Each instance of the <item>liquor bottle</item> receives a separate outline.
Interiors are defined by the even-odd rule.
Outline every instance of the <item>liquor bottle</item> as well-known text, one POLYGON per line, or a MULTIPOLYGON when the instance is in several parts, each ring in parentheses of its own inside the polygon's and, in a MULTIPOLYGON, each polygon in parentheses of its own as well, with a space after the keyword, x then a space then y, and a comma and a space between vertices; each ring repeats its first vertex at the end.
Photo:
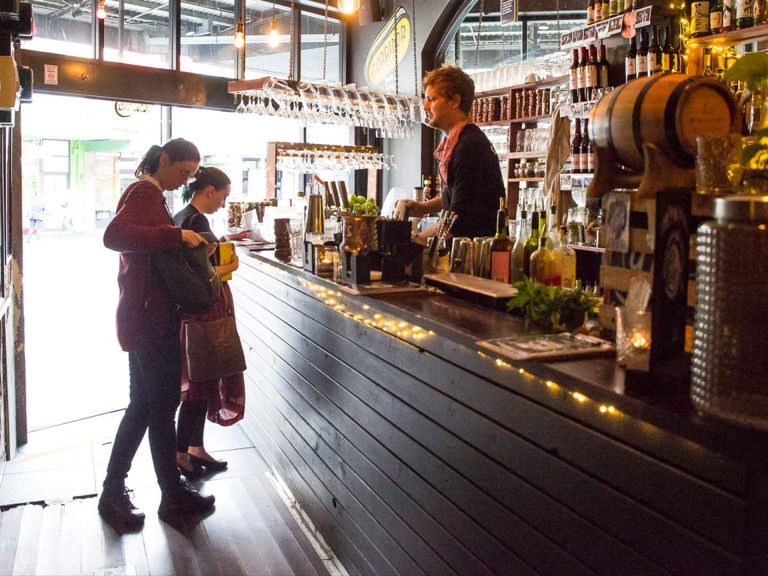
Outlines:
POLYGON ((648 70, 647 60, 648 56, 648 36, 646 30, 641 30, 641 39, 640 46, 637 52, 636 61, 636 77, 641 78, 647 76, 648 70))
POLYGON ((609 18, 610 12, 610 0, 603 0, 602 3, 602 19, 605 20, 609 18))
MULTIPOLYGON (((709 25, 710 25, 710 0, 691 0, 690 7, 690 37, 693 38, 709 35, 710 31, 709 25)), ((744 2, 748 2, 752 0, 744 0, 744 2)))
POLYGON ((633 0, 624 0, 623 11, 627 12, 633 9, 633 0))
POLYGON ((579 87, 579 102, 587 101, 589 97, 587 87, 588 58, 588 51, 586 47, 581 47, 580 69, 581 72, 580 77, 581 79, 579 87))
POLYGON ((637 76, 636 71, 636 60, 637 54, 635 37, 630 38, 630 46, 629 50, 626 55, 625 60, 625 75, 626 81, 634 80, 637 76))
POLYGON ((574 136, 571 147, 572 165, 572 173, 581 173, 582 164, 581 157, 581 120, 577 117, 575 127, 574 136))
MULTIPOLYGON (((620 11, 618 7, 619 0, 610 0, 609 5, 609 17, 612 17, 618 14, 620 11)), ((622 6, 623 9, 623 0, 621 0, 622 6)))
POLYGON ((589 0, 587 6, 587 24, 590 25, 595 22, 595 4, 596 4, 595 0, 589 0))
POLYGON ((711 34, 718 34, 722 32, 723 20, 723 4, 722 0, 712 0, 712 4, 710 8, 710 17, 709 15, 710 22, 709 26, 711 34))
POLYGON ((511 281, 516 282, 523 279, 525 274, 524 265, 524 247, 529 234, 529 230, 526 210, 522 210, 520 214, 516 239, 512 249, 511 260, 511 281))
POLYGON ((574 250, 568 246, 567 239, 567 227, 562 225, 559 229, 560 240, 559 245, 555 251, 555 265, 559 268, 560 276, 560 285, 564 288, 574 288, 576 281, 576 254, 574 250))
POLYGON ((752 8, 752 12, 755 26, 765 23, 766 19, 766 7, 765 0, 753 0, 752 8))
POLYGON ((559 236, 557 220, 557 206, 553 203, 550 207, 547 220, 546 235, 549 240, 548 246, 553 249, 559 245, 559 236))
POLYGON ((711 61, 711 54, 709 49, 705 48, 703 54, 703 61, 704 67, 702 75, 706 77, 715 77, 715 74, 712 68, 711 61))
POLYGON ((668 73, 673 72, 674 49, 672 45, 671 38, 672 33, 671 30, 671 25, 665 28, 665 40, 661 55, 661 69, 662 73, 668 73))
POLYGON ((601 43, 600 48, 600 58, 598 64, 598 87, 603 88, 609 87, 609 66, 606 54, 606 48, 604 43, 601 43))
POLYGON ((594 171, 594 161, 593 150, 591 141, 588 130, 589 120, 585 118, 582 135, 581 154, 581 159, 583 168, 582 172, 591 173, 594 171))
POLYGON ((648 76, 661 73, 662 69, 662 52, 659 40, 659 35, 658 26, 654 25, 653 28, 653 39, 649 48, 647 64, 648 68, 648 76))
POLYGON ((507 212, 504 206, 504 199, 500 199, 500 205, 497 215, 497 225, 496 234, 491 241, 489 249, 490 255, 490 279, 500 282, 510 283, 512 243, 507 233, 508 224, 507 221, 507 212))
POLYGON ((755 21, 753 13, 753 5, 752 0, 736 0, 736 29, 742 29, 755 26, 755 21))
POLYGON ((531 221, 530 232, 524 246, 524 256, 523 271, 526 276, 530 277, 530 261, 531 255, 539 248, 539 215, 537 211, 534 211, 531 216, 531 221))
POLYGON ((593 22, 596 23, 601 21, 603 17, 602 16, 602 0, 595 0, 594 11, 594 18, 593 22))
POLYGON ((596 97, 598 82, 598 70, 597 51, 595 45, 591 44, 588 49, 588 57, 586 69, 585 88, 586 101, 593 101, 596 97))
POLYGON ((679 37, 673 40, 673 50, 674 50, 672 62, 673 72, 678 73, 685 73, 685 63, 679 47, 680 45, 678 41, 679 37))
POLYGON ((535 280, 543 284, 560 286, 560 277, 556 275, 555 254, 547 247, 548 239, 545 237, 540 237, 539 242, 539 247, 531 254, 530 261, 530 277, 535 280))
POLYGON ((578 48, 573 48, 572 53, 572 64, 570 68, 570 74, 569 85, 572 102, 576 103, 579 102, 579 59, 578 48))
POLYGON ((723 0, 723 17, 722 32, 727 32, 733 30, 733 0, 723 0))

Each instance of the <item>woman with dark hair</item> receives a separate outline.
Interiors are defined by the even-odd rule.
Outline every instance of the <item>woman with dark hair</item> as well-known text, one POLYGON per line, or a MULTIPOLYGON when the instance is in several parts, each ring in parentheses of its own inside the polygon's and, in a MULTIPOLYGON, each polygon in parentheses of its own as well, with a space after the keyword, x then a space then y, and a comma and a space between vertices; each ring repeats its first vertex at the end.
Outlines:
MULTIPOLYGON (((206 418, 221 425, 231 425, 242 419, 244 406, 244 379, 241 373, 215 381, 199 382, 190 380, 185 369, 186 362, 182 362, 182 401, 179 410, 177 429, 177 463, 182 474, 191 479, 198 478, 206 472, 217 472, 227 468, 227 462, 216 459, 207 452, 204 446, 204 430, 206 418)), ((214 167, 200 167, 194 180, 187 185, 182 194, 182 200, 189 204, 174 216, 174 223, 183 229, 195 231, 206 237, 215 238, 205 214, 212 214, 224 206, 231 189, 231 181, 223 171, 214 167)), ((221 298, 210 311, 194 316, 193 319, 207 321, 234 314, 234 307, 230 288, 223 279, 238 269, 239 263, 237 256, 233 255, 232 262, 224 264, 218 261, 214 243, 211 251, 213 268, 222 280, 221 298)), ((250 232, 245 231, 223 236, 222 241, 245 239, 250 232)), ((216 354, 215 350, 199 351, 204 354, 216 354)))
POLYGON ((120 291, 116 315, 118 340, 123 350, 128 352, 130 380, 129 403, 116 434, 98 507, 100 515, 119 532, 137 530, 143 526, 144 514, 133 506, 124 483, 137 450, 147 430, 155 474, 162 493, 158 514, 163 521, 187 513, 211 511, 214 506, 214 496, 201 496, 182 482, 176 465, 174 418, 180 399, 180 374, 181 358, 178 334, 180 322, 173 299, 154 266, 152 254, 184 244, 194 247, 206 241, 199 233, 175 226, 167 207, 163 193, 180 187, 197 171, 201 157, 194 144, 182 139, 172 139, 162 146, 152 145, 134 172, 137 180, 127 187, 119 200, 115 216, 105 230, 103 239, 105 247, 120 252, 118 283, 120 291))

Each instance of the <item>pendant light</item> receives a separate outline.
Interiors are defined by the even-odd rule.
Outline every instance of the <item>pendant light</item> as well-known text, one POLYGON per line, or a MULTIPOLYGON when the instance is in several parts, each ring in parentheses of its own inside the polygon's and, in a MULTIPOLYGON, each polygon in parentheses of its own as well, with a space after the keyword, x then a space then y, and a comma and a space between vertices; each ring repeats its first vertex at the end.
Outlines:
POLYGON ((238 49, 242 49, 245 45, 245 35, 244 31, 245 27, 245 23, 241 20, 236 23, 236 29, 233 42, 235 47, 238 49))
POLYGON ((279 35, 275 15, 275 6, 273 2, 272 19, 271 17, 270 30, 268 40, 268 45, 272 48, 277 48, 280 42, 279 35))
POLYGON ((355 13, 359 9, 360 5, 359 0, 338 0, 338 8, 342 13, 347 15, 355 13))

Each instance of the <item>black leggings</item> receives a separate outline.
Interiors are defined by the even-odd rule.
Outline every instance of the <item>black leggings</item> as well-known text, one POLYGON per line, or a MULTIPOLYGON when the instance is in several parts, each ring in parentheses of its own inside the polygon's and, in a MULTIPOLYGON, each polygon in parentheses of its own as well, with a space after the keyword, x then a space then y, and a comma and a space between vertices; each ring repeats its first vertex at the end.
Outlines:
POLYGON ((179 409, 177 432, 177 452, 187 452, 190 446, 204 446, 204 430, 207 413, 208 404, 206 400, 183 401, 179 409))
POLYGON ((174 447, 175 441, 174 416, 180 400, 180 348, 178 339, 173 338, 168 342, 143 351, 129 352, 130 389, 129 403, 117 431, 108 465, 105 483, 122 484, 130 469, 132 461, 144 436, 148 430, 151 455, 158 483, 162 491, 176 488, 180 482, 174 447))

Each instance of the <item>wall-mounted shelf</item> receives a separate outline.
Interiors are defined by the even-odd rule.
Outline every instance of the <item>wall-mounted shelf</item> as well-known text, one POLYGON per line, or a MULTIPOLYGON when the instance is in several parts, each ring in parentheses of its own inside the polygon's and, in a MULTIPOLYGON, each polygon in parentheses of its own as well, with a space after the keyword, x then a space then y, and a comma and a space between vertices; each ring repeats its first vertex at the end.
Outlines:
POLYGON ((476 93, 475 95, 475 99, 486 97, 505 95, 511 91, 533 89, 550 87, 563 84, 569 81, 569 75, 563 75, 532 82, 514 85, 476 93))
POLYGON ((510 160, 515 159, 529 159, 544 158, 547 154, 547 150, 543 151, 519 152, 511 152, 499 155, 499 158, 503 160, 504 159, 510 160))
POLYGON ((527 177, 525 178, 509 178, 507 182, 544 182, 546 178, 542 177, 527 177))
POLYGON ((730 46, 749 43, 768 38, 768 24, 763 24, 749 28, 740 29, 713 35, 691 39, 688 47, 730 46))
MULTIPOLYGON (((591 25, 577 28, 561 35, 560 40, 560 46, 562 50, 583 46, 598 40, 621 34, 624 27, 624 18, 633 11, 629 10, 591 25)), ((652 6, 646 6, 635 11, 635 29, 647 26, 651 24, 651 20, 652 6)))

